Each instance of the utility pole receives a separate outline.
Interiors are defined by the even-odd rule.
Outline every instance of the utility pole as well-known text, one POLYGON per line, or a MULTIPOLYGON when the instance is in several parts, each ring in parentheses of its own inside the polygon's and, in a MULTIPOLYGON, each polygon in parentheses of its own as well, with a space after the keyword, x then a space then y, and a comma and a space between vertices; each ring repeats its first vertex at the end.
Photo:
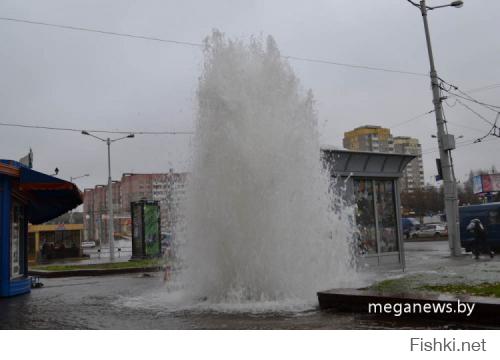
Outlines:
POLYGON ((114 225, 113 202, 112 182, 111 171, 111 163, 110 152, 111 138, 106 139, 108 158, 108 215, 109 219, 108 220, 108 233, 110 252, 110 261, 114 261, 114 225))
POLYGON ((108 233, 110 252, 110 261, 114 261, 114 227, 113 204, 112 182, 111 173, 111 166, 110 147, 113 142, 128 138, 134 138, 134 134, 130 134, 126 136, 115 139, 109 139, 111 138, 104 139, 97 136, 85 130, 81 132, 84 135, 91 136, 107 144, 108 166, 108 207, 108 233))
POLYGON ((437 134, 444 186, 445 210, 448 227, 448 240, 452 256, 460 256, 462 252, 461 248, 458 215, 458 203, 457 186, 452 161, 451 152, 455 147, 455 140, 453 135, 447 133, 443 114, 442 103, 443 99, 440 94, 439 78, 435 67, 431 43, 427 14, 428 10, 449 6, 460 7, 463 5, 463 1, 454 1, 448 5, 432 7, 428 7, 425 0, 421 0, 419 5, 412 2, 415 6, 419 7, 422 15, 424 26, 428 53, 430 65, 430 74, 437 128, 437 134))

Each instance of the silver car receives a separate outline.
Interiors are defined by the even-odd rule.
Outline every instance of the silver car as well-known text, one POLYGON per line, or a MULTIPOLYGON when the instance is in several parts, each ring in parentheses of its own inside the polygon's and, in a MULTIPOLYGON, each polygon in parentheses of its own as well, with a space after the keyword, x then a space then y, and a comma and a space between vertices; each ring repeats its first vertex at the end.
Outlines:
POLYGON ((412 233, 412 237, 415 238, 436 238, 443 237, 448 235, 448 232, 447 225, 443 224, 426 224, 422 226, 418 230, 412 233))

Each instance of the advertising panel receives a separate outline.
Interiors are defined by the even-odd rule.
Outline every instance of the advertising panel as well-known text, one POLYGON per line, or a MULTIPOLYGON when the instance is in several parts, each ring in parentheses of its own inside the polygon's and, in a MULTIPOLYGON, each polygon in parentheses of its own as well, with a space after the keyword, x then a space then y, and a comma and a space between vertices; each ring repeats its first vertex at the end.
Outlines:
POLYGON ((160 225, 159 227, 160 210, 158 204, 144 204, 144 225, 145 247, 145 254, 148 256, 152 256, 159 255, 161 251, 160 242, 160 225))
POLYGON ((474 194, 485 193, 496 192, 500 192, 500 174, 487 174, 485 175, 479 175, 473 177, 473 190, 474 194))
POLYGON ((478 194, 483 192, 482 182, 482 178, 481 175, 479 175, 473 177, 473 192, 474 194, 478 194))
POLYGON ((492 189, 492 191, 496 192, 500 192, 500 174, 491 174, 490 177, 492 189))
POLYGON ((490 175, 482 175, 482 192, 492 192, 492 185, 490 175))

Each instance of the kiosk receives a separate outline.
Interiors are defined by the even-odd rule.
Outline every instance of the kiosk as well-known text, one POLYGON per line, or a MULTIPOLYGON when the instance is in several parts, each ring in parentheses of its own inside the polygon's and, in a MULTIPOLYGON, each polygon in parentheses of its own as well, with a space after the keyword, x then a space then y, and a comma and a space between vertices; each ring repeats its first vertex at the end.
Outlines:
POLYGON ((82 196, 75 184, 33 170, 13 160, 0 160, 0 297, 5 297, 28 293, 31 287, 31 280, 28 276, 28 222, 35 224, 40 224, 56 217, 74 208, 82 203, 82 196))

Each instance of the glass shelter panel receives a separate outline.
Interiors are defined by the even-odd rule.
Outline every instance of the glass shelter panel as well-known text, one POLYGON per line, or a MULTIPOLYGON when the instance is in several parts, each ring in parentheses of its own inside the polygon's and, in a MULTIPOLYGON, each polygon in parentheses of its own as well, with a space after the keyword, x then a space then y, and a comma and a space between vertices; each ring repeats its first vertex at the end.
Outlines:
POLYGON ((374 200, 373 183, 371 180, 359 179, 353 179, 353 189, 355 202, 357 206, 356 217, 356 223, 358 227, 359 235, 359 247, 361 254, 377 254, 377 244, 376 227, 374 205, 374 200))
POLYGON ((375 180, 376 194, 376 202, 378 226, 380 246, 380 251, 381 253, 398 251, 397 218, 394 195, 395 194, 394 181, 392 180, 375 180))

